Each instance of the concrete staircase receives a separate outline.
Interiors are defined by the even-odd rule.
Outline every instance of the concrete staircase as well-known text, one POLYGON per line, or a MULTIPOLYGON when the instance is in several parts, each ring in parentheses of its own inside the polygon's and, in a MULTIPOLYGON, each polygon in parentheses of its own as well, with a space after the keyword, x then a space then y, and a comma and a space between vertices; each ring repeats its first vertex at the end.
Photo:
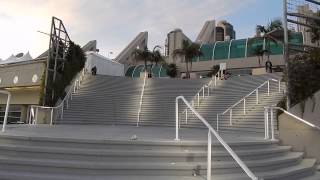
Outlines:
MULTIPOLYGON (((205 141, 183 141, 179 142, 169 141, 119 141, 74 139, 41 137, 33 137, 1 136, 0 141, 0 169, 1 179, 13 180, 65 180, 78 179, 76 180, 93 179, 97 180, 108 179, 116 180, 125 179, 139 179, 143 180, 152 179, 164 180, 171 179, 185 179, 200 180, 205 178, 206 172, 206 151, 207 145, 205 141)), ((230 145, 256 175, 267 180, 289 180, 302 179, 305 177, 311 178, 315 170, 315 159, 303 159, 303 153, 295 152, 291 152, 291 147, 278 145, 279 142, 274 142, 259 140, 252 140, 250 141, 237 141, 229 142, 230 145)), ((213 179, 222 180, 245 180, 249 179, 220 144, 214 141, 212 148, 213 179)))
MULTIPOLYGON (((51 137, 45 129, 39 132, 32 133, 33 137, 26 135, 19 136, 6 134, 0 135, 0 179, 15 180, 84 180, 88 179, 101 180, 121 180, 125 179, 138 180, 200 180, 206 178, 207 144, 206 138, 188 141, 184 137, 182 141, 164 140, 117 140, 118 134, 113 135, 111 139, 89 139, 83 138, 83 133, 89 136, 97 132, 86 132, 75 125, 136 125, 142 83, 142 79, 101 76, 91 76, 86 79, 79 91, 74 95, 69 108, 65 111, 64 118, 57 121, 62 127, 71 123, 71 127, 76 126, 73 131, 82 134, 78 137, 67 138, 70 132, 60 131, 58 125, 56 133, 61 137, 51 137)), ((271 85, 272 90, 270 96, 266 96, 266 88, 260 91, 260 101, 258 106, 253 98, 247 100, 247 112, 244 117, 242 106, 233 110, 233 126, 229 126, 228 115, 222 117, 219 125, 220 133, 228 137, 227 142, 236 153, 257 176, 266 180, 319 180, 320 177, 315 159, 305 158, 303 152, 293 152, 291 146, 283 146, 277 141, 267 141, 259 136, 263 131, 263 106, 277 103, 282 96, 277 90, 277 83, 271 85)), ((160 129, 174 126, 175 114, 175 98, 180 95, 184 96, 190 101, 195 94, 208 80, 151 79, 147 81, 143 101, 139 128, 149 128, 154 125, 154 131, 147 131, 147 136, 154 133, 164 134, 169 133, 160 129)), ((216 128, 216 114, 224 111, 251 91, 270 78, 279 78, 274 75, 265 75, 263 76, 247 76, 233 77, 225 81, 221 81, 217 87, 213 89, 210 96, 202 101, 197 111, 216 128)), ((220 144, 214 138, 212 149, 212 179, 219 180, 249 180, 247 176, 220 144)), ((203 134, 207 133, 200 121, 190 115, 186 124, 181 113, 181 131, 196 130, 203 134)), ((126 129, 118 133, 126 133, 126 129)), ((181 105, 180 111, 184 110, 181 105)), ((174 128, 169 131, 173 132, 174 128)))

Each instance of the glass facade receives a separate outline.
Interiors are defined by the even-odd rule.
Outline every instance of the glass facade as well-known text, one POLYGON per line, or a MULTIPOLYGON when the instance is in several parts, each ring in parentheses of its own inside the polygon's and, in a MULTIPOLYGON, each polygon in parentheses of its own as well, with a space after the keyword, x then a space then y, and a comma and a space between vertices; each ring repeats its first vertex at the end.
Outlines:
MULTIPOLYGON (((214 55, 214 60, 221 60, 228 59, 229 49, 230 41, 225 41, 227 42, 217 42, 215 46, 214 55)), ((208 59, 206 60, 211 60, 212 58, 208 59)))
POLYGON ((236 40, 232 41, 230 49, 230 58, 242 58, 246 57, 246 47, 247 39, 239 39, 241 40, 236 40))

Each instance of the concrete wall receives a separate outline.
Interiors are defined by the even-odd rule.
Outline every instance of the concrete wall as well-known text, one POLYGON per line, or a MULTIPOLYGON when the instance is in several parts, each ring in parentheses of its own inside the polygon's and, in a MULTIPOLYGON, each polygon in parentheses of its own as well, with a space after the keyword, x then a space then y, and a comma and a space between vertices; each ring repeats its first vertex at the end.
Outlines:
POLYGON ((92 67, 96 66, 97 68, 97 74, 103 75, 116 76, 124 76, 124 65, 100 55, 95 52, 89 52, 85 55, 87 56, 87 61, 85 67, 87 71, 87 72, 91 72, 92 67))
MULTIPOLYGON (((226 63, 227 65, 227 69, 235 69, 250 68, 254 68, 259 67, 259 65, 257 57, 250 57, 246 58, 240 58, 221 60, 203 61, 193 62, 192 67, 192 72, 209 71, 214 65, 218 65, 221 63, 226 63)), ((284 65, 283 55, 272 55, 274 56, 270 56, 270 60, 272 63, 274 67, 280 65, 284 65)), ((178 67, 181 72, 185 72, 186 71, 185 64, 184 62, 178 61, 176 63, 178 67)), ((262 63, 261 61, 261 66, 263 67, 265 66, 266 58, 265 59, 262 63)))
POLYGON ((282 143, 283 144, 292 146, 294 151, 299 151, 304 152, 306 153, 306 157, 309 157, 316 158, 319 163, 320 157, 320 130, 316 129, 313 128, 299 121, 298 121, 294 118, 285 114, 282 114, 279 118, 279 137, 282 143))
MULTIPOLYGON (((304 113, 302 113, 301 105, 299 104, 296 105, 290 109, 290 112, 318 126, 320 126, 320 91, 319 91, 314 95, 315 105, 312 99, 308 99, 305 104, 304 113), (314 110, 313 108, 314 105, 314 110)), ((320 152, 320 149, 319 150, 320 152)))
MULTIPOLYGON (((36 87, 32 89, 24 88, 12 90, 9 90, 9 93, 10 91, 12 95, 11 98, 11 103, 9 104, 20 105, 37 105, 39 104, 40 96, 40 88, 36 88, 36 87)), ((0 104, 6 104, 7 96, 5 95, 0 94, 0 104)))

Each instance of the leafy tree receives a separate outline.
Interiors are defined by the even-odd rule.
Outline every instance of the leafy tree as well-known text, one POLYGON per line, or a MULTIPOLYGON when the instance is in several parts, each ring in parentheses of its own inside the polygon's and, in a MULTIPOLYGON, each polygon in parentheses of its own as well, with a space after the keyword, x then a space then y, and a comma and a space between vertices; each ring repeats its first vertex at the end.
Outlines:
POLYGON ((190 78, 190 72, 191 70, 192 72, 192 59, 196 57, 202 56, 203 54, 200 50, 200 45, 195 43, 190 43, 189 41, 185 40, 183 41, 183 45, 181 49, 178 49, 174 50, 173 55, 174 57, 178 56, 183 57, 186 64, 186 77, 189 78, 190 78), (190 71, 189 70, 189 62, 190 64, 190 71))
POLYGON ((168 65, 166 65, 167 71, 167 75, 172 78, 178 77, 177 76, 177 74, 178 72, 176 64, 172 63, 168 65))
POLYGON ((160 51, 161 47, 157 45, 158 46, 155 46, 152 52, 152 62, 154 62, 157 66, 159 63, 163 63, 164 62, 164 58, 161 53, 160 51))
MULTIPOLYGON (((313 94, 319 90, 320 90, 320 54, 319 49, 310 49, 306 53, 297 55, 292 59, 289 60, 289 78, 288 76, 290 87, 289 92, 289 96, 291 100, 291 106, 301 102, 303 107, 306 99, 311 98, 313 99, 313 94)), ((304 110, 304 107, 301 108, 304 110)))
POLYGON ((59 98, 63 98, 65 95, 65 88, 71 83, 74 78, 84 67, 86 61, 86 57, 81 47, 73 42, 70 42, 70 45, 66 54, 66 60, 63 64, 63 68, 60 68, 57 74, 56 80, 52 87, 55 93, 54 94, 53 100, 49 102, 49 105, 54 106, 56 102, 57 102, 59 98))

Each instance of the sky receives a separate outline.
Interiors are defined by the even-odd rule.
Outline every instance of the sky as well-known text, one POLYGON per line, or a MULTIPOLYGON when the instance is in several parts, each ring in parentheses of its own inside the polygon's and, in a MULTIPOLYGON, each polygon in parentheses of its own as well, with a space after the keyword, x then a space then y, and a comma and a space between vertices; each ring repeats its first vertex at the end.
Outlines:
POLYGON ((84 45, 91 40, 97 40, 99 49, 101 54, 113 58, 125 48, 128 44, 140 32, 145 31, 149 31, 149 47, 151 48, 156 45, 164 45, 167 33, 179 27, 190 39, 195 40, 206 20, 226 20, 232 24, 237 34, 237 39, 245 38, 253 36, 255 31, 255 26, 259 24, 266 25, 270 20, 282 17, 282 0, 174 0, 64 0, 0 0, 0 59, 7 59, 10 55, 22 52, 26 53, 29 51, 32 57, 37 57, 48 48, 49 42, 49 37, 36 31, 50 32, 51 17, 55 16, 63 20, 71 40, 80 45, 84 45), (113 51, 113 55, 109 54, 113 51))

